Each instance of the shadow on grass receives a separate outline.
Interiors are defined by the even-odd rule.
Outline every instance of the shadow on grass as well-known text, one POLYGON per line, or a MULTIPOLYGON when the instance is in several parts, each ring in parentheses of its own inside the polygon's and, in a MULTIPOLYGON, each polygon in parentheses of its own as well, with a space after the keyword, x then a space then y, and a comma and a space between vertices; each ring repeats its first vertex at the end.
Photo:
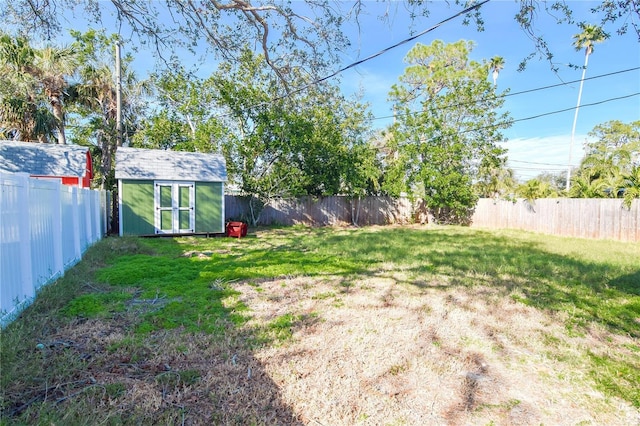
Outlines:
MULTIPOLYGON (((343 247, 344 257, 355 259, 357 264, 367 265, 361 273, 372 273, 378 265, 386 263, 406 267, 405 271, 409 277, 409 283, 429 287, 429 277, 445 276, 450 284, 472 286, 481 284, 490 286, 505 296, 512 296, 529 305, 554 312, 571 312, 576 325, 584 325, 592 321, 600 323, 615 333, 628 334, 633 337, 640 337, 640 283, 640 270, 637 265, 610 263, 618 259, 607 259, 601 262, 590 262, 574 256, 559 254, 547 250, 542 243, 524 239, 499 236, 493 233, 466 229, 424 230, 403 228, 386 231, 356 233, 352 235, 330 236, 321 242, 328 246, 343 247)), ((591 244, 597 250, 598 241, 581 241, 574 244, 591 244)), ((447 289, 440 284, 438 288, 447 289)))
POLYGON ((192 257, 176 240, 166 239, 149 242, 142 240, 112 238, 104 241, 89 250, 85 258, 60 281, 45 289, 16 322, 3 331, 1 396, 0 403, 2 424, 283 424, 304 424, 282 399, 279 389, 253 354, 256 343, 270 344, 269 336, 244 327, 247 317, 235 291, 222 280, 202 278, 204 262, 198 257, 192 257))
MULTIPOLYGON (((502 236, 488 232, 457 228, 430 230, 410 228, 373 228, 338 230, 328 228, 276 229, 263 238, 252 237, 241 240, 190 241, 173 245, 160 241, 152 243, 159 249, 166 250, 171 246, 170 257, 153 259, 153 270, 143 267, 151 261, 145 256, 128 259, 131 265, 106 269, 101 277, 110 283, 145 282, 150 289, 154 287, 153 281, 159 279, 176 285, 160 289, 171 294, 188 296, 192 291, 201 291, 202 286, 217 280, 224 282, 260 280, 294 276, 342 276, 347 280, 353 277, 379 275, 389 268, 404 270, 409 284, 428 288, 436 281, 439 288, 446 289, 447 285, 488 285, 501 294, 514 297, 529 305, 554 312, 571 312, 573 324, 581 327, 594 320, 614 332, 640 337, 640 270, 631 262, 621 264, 603 254, 603 261, 588 261, 576 255, 563 255, 545 248, 542 235, 539 239, 502 236), (205 258, 179 258, 187 250, 200 250, 196 254, 205 258), (139 271, 139 277, 131 271, 139 271)), ((572 244, 588 244, 598 251, 599 241, 576 241, 572 244)))
MULTIPOLYGON (((296 327, 297 318, 283 317, 265 328, 273 334, 246 326, 250 314, 234 288, 235 281, 256 282, 294 276, 341 278, 346 282, 373 276, 395 277, 394 270, 402 271, 403 284, 445 290, 451 286, 485 286, 506 297, 513 297, 536 308, 570 314, 571 326, 582 327, 594 321, 614 332, 640 338, 640 270, 631 262, 616 263, 614 259, 591 261, 547 249, 542 238, 522 238, 460 228, 430 229, 376 227, 359 229, 274 229, 239 240, 223 238, 151 239, 108 239, 87 253, 87 258, 53 288, 69 288, 65 296, 55 296, 47 290, 3 336, 2 416, 20 423, 83 423, 82 419, 124 423, 303 424, 283 399, 277 386, 253 354, 256 348, 296 327), (33 350, 37 342, 43 342, 44 349, 33 350)), ((583 242, 598 250, 599 242, 583 242)))

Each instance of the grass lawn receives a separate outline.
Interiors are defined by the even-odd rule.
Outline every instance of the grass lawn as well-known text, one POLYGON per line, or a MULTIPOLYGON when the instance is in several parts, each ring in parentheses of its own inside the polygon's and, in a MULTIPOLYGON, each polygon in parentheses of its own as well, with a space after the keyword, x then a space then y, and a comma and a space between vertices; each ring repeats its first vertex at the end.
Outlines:
POLYGON ((218 424, 405 425, 447 424, 564 425, 640 424, 640 244, 562 238, 515 231, 484 231, 460 227, 405 227, 335 228, 272 228, 255 230, 245 239, 211 238, 147 239, 109 238, 97 243, 65 277, 42 291, 33 305, 1 333, 0 424, 218 424))

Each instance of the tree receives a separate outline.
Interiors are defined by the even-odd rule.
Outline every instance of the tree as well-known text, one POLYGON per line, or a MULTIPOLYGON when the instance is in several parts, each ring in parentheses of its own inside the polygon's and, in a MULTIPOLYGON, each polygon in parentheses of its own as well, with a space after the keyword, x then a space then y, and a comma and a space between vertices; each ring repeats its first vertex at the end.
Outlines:
POLYGON ((56 119, 53 115, 33 73, 24 72, 35 68, 34 64, 36 52, 30 45, 27 39, 23 37, 12 37, 6 34, 0 33, 0 93, 0 127, 5 137, 18 140, 47 142, 55 135, 56 119))
MULTIPOLYGON (((305 195, 320 196, 338 194, 359 195, 377 183, 373 182, 375 152, 367 147, 366 107, 344 99, 336 87, 325 84, 311 86, 288 96, 279 96, 278 81, 260 56, 246 49, 237 62, 221 64, 219 69, 208 78, 198 78, 182 70, 155 76, 160 109, 143 122, 143 130, 132 139, 135 146, 219 152, 225 156, 230 184, 237 187, 241 193, 249 198, 252 211, 250 221, 257 222, 262 207, 278 197, 305 195)), ((299 72, 294 80, 299 87, 308 84, 307 76, 299 72)))
POLYGON ((416 44, 404 59, 409 65, 390 93, 390 98, 394 101, 398 119, 391 131, 392 137, 390 142, 397 157, 391 160, 385 183, 385 189, 396 195, 406 192, 418 197, 423 197, 437 220, 444 223, 466 222, 478 198, 474 190, 474 182, 485 179, 483 175, 503 166, 505 151, 497 146, 497 142, 504 140, 499 130, 508 125, 508 113, 500 114, 496 110, 503 105, 503 97, 496 96, 495 87, 486 80, 487 66, 468 59, 473 46, 472 42, 462 40, 450 45, 436 39, 430 46, 416 44))
POLYGON ((574 35, 574 46, 577 51, 581 51, 584 47, 585 51, 585 59, 579 89, 578 98, 573 121, 571 136, 567 174, 567 185, 566 190, 569 191, 571 179, 571 160, 573 147, 575 136, 575 132, 582 93, 584 81, 588 63, 589 56, 593 53, 595 43, 600 43, 607 39, 609 35, 603 31, 601 27, 584 23, 580 23, 579 26, 583 31, 581 33, 574 35))
POLYGON ((623 187, 622 185, 623 192, 624 204, 627 208, 630 207, 634 199, 640 198, 640 165, 636 165, 628 172, 623 175, 623 187))
POLYGON ((618 120, 613 120, 602 124, 596 125, 589 135, 594 141, 586 143, 585 148, 585 161, 587 158, 591 161, 608 163, 627 172, 635 165, 640 164, 640 120, 629 123, 624 123, 618 120))
POLYGON ((175 70, 153 75, 150 82, 154 90, 154 97, 160 107, 154 113, 143 121, 140 131, 134 136, 132 141, 133 145, 146 148, 167 149, 204 152, 219 151, 217 141, 221 139, 224 129, 220 121, 216 117, 221 111, 215 100, 215 88, 211 79, 201 79, 181 68, 175 70))
POLYGON ((76 73, 78 66, 78 60, 77 53, 73 46, 63 47, 60 48, 56 47, 49 46, 35 51, 34 69, 25 68, 25 72, 30 73, 42 84, 42 89, 50 104, 56 121, 57 133, 57 143, 62 144, 66 144, 64 103, 65 92, 69 86, 68 79, 76 73))
MULTIPOLYGON (((93 147, 94 160, 98 163, 95 168, 100 187, 115 191, 114 159, 118 141, 116 125, 117 113, 117 91, 114 67, 114 47, 118 40, 116 35, 108 36, 100 31, 90 30, 84 33, 74 31, 70 34, 75 38, 74 46, 78 52, 79 64, 78 81, 69 88, 69 109, 75 126, 72 138, 75 143, 93 147)), ((125 142, 136 127, 135 120, 142 114, 139 100, 142 88, 135 75, 128 66, 132 59, 128 54, 123 60, 122 84, 123 112, 124 122, 129 131, 125 132, 125 142)))
POLYGON ((514 195, 516 187, 516 182, 513 169, 503 167, 491 166, 483 173, 481 173, 481 178, 475 182, 474 188, 479 197, 484 198, 500 198, 509 199, 514 195))
POLYGON ((635 197, 636 169, 640 164, 640 121, 636 121, 629 124, 614 120, 596 126, 588 135, 596 140, 586 143, 585 148, 586 154, 582 161, 576 177, 575 176, 571 184, 580 186, 570 191, 570 195, 574 197, 610 197, 615 198, 622 197, 631 198, 635 197))
MULTIPOLYGON (((37 34, 49 39, 61 30, 60 22, 72 14, 100 24, 103 13, 117 16, 120 25, 128 26, 133 34, 137 34, 142 44, 153 43, 158 54, 170 48, 175 52, 188 50, 201 43, 207 43, 218 58, 227 61, 237 57, 247 43, 258 45, 266 61, 282 81, 289 81, 289 71, 296 67, 305 67, 309 74, 322 73, 323 67, 338 59, 339 50, 349 44, 341 32, 342 24, 349 19, 358 22, 360 15, 368 13, 367 2, 357 0, 345 11, 344 2, 307 0, 303 2, 276 0, 253 3, 249 0, 190 2, 178 0, 155 2, 115 0, 104 2, 97 0, 50 0, 37 2, 32 0, 5 1, 0 11, 0 18, 5 25, 23 34, 37 34), (307 52, 295 62, 290 61, 293 52, 307 52)), ((533 42, 533 52, 527 55, 519 65, 522 70, 535 55, 547 59, 554 70, 553 54, 543 35, 536 30, 539 19, 552 19, 558 23, 573 24, 573 4, 564 0, 543 1, 537 0, 519 0, 514 18, 533 42)), ((621 34, 626 33, 631 25, 640 39, 640 9, 634 0, 604 1, 589 10, 603 27, 607 26, 621 34)), ((428 16, 430 3, 422 0, 408 0, 405 6, 410 16, 428 16)), ((480 31, 485 26, 481 7, 468 13, 464 20, 464 25, 473 20, 480 31)), ((459 7, 468 6, 468 1, 456 0, 451 3, 459 7)), ((380 19, 389 19, 388 11, 380 19)), ((176 58, 165 58, 168 62, 176 58)))
POLYGON ((505 62, 503 57, 499 56, 495 56, 490 60, 489 67, 491 71, 492 69, 492 76, 494 84, 494 86, 497 86, 497 81, 499 74, 499 73, 504 67, 505 62))
MULTIPOLYGON (((65 47, 59 47, 47 46, 41 49, 36 49, 30 46, 26 38, 20 37, 13 39, 4 33, 1 37, 0 61, 5 69, 9 69, 13 74, 7 75, 7 79, 13 79, 27 94, 25 108, 18 108, 15 112, 34 112, 34 107, 27 107, 28 104, 37 105, 41 100, 46 99, 53 115, 58 144, 66 144, 64 102, 65 93, 69 85, 68 79, 74 75, 78 66, 77 53, 73 46, 65 47)), ((14 95, 11 99, 18 100, 19 96, 14 95)), ((11 101, 4 101, 3 105, 11 104, 11 101)))
POLYGON ((28 0, 17 0, 6 4, 0 12, 1 20, 27 33, 38 32, 48 38, 61 30, 61 12, 81 14, 85 19, 98 23, 102 23, 102 15, 112 14, 139 39, 139 44, 151 44, 164 63, 172 67, 180 62, 173 54, 186 51, 195 52, 195 46, 209 46, 208 53, 223 61, 230 62, 238 59, 247 45, 256 46, 265 62, 286 89, 291 80, 291 70, 296 69, 312 76, 321 75, 326 67, 337 62, 339 51, 348 44, 341 31, 344 16, 349 13, 342 10, 340 2, 308 1, 301 3, 282 1, 259 2, 255 4, 248 0, 186 2, 181 0, 168 0, 164 2, 112 0, 108 2, 93 0, 54 0, 38 3, 28 0))
POLYGON ((549 182, 535 178, 529 180, 523 184, 519 185, 516 189, 516 195, 525 199, 531 203, 534 200, 541 198, 547 198, 556 195, 549 182))
POLYGON ((604 182, 599 179, 592 179, 588 176, 579 174, 573 177, 573 183, 568 194, 571 198, 604 198, 606 187, 604 182))

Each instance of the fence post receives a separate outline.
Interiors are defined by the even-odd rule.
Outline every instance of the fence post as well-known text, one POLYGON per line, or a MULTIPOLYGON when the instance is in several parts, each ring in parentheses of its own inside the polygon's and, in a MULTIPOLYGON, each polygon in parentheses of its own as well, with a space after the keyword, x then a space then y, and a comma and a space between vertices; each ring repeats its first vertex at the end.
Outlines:
MULTIPOLYGON (((21 280, 22 295, 25 298, 19 302, 30 299, 35 296, 35 289, 32 277, 31 235, 30 234, 30 214, 21 214, 19 217, 19 237, 20 241, 25 243, 20 244, 21 280)), ((18 192, 18 201, 21 211, 28 212, 29 206, 30 188, 28 175, 22 174, 17 177, 20 182, 19 186, 23 189, 18 192)))
POLYGON ((79 191, 77 187, 72 187, 72 209, 73 223, 74 253, 74 263, 80 259, 82 253, 80 245, 80 228, 79 213, 80 207, 78 203, 79 198, 78 193, 79 191))
POLYGON ((94 222, 93 220, 94 228, 94 237, 93 241, 94 243, 100 239, 102 235, 101 230, 102 226, 101 225, 101 191, 92 191, 93 199, 93 212, 94 222))
POLYGON ((86 238, 86 242, 84 247, 82 247, 82 254, 93 242, 92 222, 91 209, 92 199, 90 190, 84 188, 80 190, 83 191, 83 203, 85 218, 86 238))
POLYGON ((54 269, 55 268, 54 276, 61 276, 64 272, 63 248, 62 237, 62 205, 61 196, 62 184, 55 186, 53 205, 53 215, 52 219, 53 229, 52 228, 53 236, 54 269))

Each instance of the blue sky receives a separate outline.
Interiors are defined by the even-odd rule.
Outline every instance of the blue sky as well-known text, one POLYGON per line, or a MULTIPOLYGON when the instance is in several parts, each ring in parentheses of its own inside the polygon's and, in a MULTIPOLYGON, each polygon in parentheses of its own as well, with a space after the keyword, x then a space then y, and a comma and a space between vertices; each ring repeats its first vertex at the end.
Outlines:
MULTIPOLYGON (((535 49, 533 43, 521 29, 513 18, 519 8, 517 2, 493 0, 482 7, 485 23, 485 32, 478 32, 474 26, 463 26, 460 17, 409 43, 342 74, 342 90, 362 90, 377 117, 391 116, 392 112, 386 99, 389 87, 396 82, 406 65, 403 61, 404 55, 418 42, 429 45, 436 38, 450 43, 462 39, 472 40, 477 44, 470 57, 478 61, 498 55, 507 61, 498 79, 498 90, 510 89, 512 93, 579 80, 583 70, 569 67, 568 64, 583 65, 585 52, 576 52, 572 45, 572 36, 579 32, 576 26, 567 24, 559 25, 543 12, 539 14, 537 29, 544 37, 553 53, 558 72, 554 74, 547 59, 532 58, 524 71, 518 72, 518 64, 535 49)), ((543 171, 558 172, 567 168, 574 110, 518 122, 503 133, 508 140, 503 144, 508 150, 509 163, 520 179, 528 179, 543 171)), ((579 109, 571 164, 578 165, 583 155, 582 148, 588 133, 597 125, 613 119, 628 122, 640 119, 640 95, 579 109)), ((634 32, 621 36, 610 30, 611 38, 595 47, 594 53, 590 56, 586 77, 593 77, 640 66, 640 45, 634 32)), ((507 97, 504 107, 517 120, 551 112, 576 107, 579 82, 545 90, 507 97)), ((410 36, 409 20, 402 4, 392 4, 390 24, 382 22, 373 15, 363 20, 359 36, 355 35, 355 43, 360 45, 360 57, 365 57, 410 36)), ((585 81, 580 105, 585 105, 640 92, 640 70, 585 81)), ((457 12, 460 8, 440 2, 431 5, 430 17, 414 20, 412 29, 416 32, 426 29, 457 12)), ((599 2, 569 1, 569 6, 574 9, 576 20, 596 24, 588 10, 599 2)), ((379 120, 381 126, 390 120, 379 120)), ((345 61, 358 59, 355 55, 345 61)))
MULTIPOLYGON (((405 70, 404 56, 417 43, 429 44, 436 38, 450 43, 463 39, 472 40, 477 44, 470 57, 478 62, 499 55, 507 61, 498 79, 498 90, 509 90, 513 95, 507 97, 504 107, 516 121, 564 109, 570 111, 517 122, 503 133, 507 140, 502 144, 508 149, 509 165, 520 179, 528 179, 544 171, 559 172, 567 168, 574 112, 578 96, 579 82, 519 95, 514 93, 581 79, 582 70, 568 65, 583 65, 585 52, 576 52, 572 45, 572 36, 580 31, 576 25, 565 24, 559 25, 545 11, 539 11, 536 23, 536 31, 544 37, 554 55, 553 60, 558 68, 556 74, 548 61, 537 57, 531 60, 524 71, 518 72, 518 64, 535 49, 533 43, 514 20, 519 4, 516 0, 507 1, 493 0, 481 7, 486 29, 479 33, 474 25, 462 26, 462 16, 446 23, 433 31, 367 62, 340 74, 340 86, 345 94, 361 93, 376 117, 390 117, 392 112, 386 98, 390 88, 405 70)), ((429 2, 430 17, 417 17, 412 22, 403 2, 390 1, 365 1, 365 11, 360 17, 360 28, 344 26, 353 50, 342 53, 343 66, 378 52, 432 26, 460 11, 461 7, 443 1, 429 2), (386 11, 388 20, 379 19, 386 11)), ((623 36, 615 34, 615 28, 605 28, 613 37, 597 46, 590 57, 586 78, 594 77, 640 66, 640 45, 634 30, 623 36)), ((580 108, 571 164, 578 165, 583 155, 582 147, 590 131, 597 125, 610 120, 629 122, 640 119, 640 95, 621 100, 605 102, 598 105, 580 108)), ((585 81, 581 105, 599 102, 640 92, 640 69, 585 81)), ((598 23, 589 10, 601 2, 583 1, 566 1, 573 10, 576 22, 598 23)), ((143 78, 154 62, 149 52, 139 51, 134 65, 143 78)), ((373 125, 381 128, 391 122, 390 118, 374 120, 373 125)), ((185 63, 194 62, 193 55, 185 51, 185 63)), ((73 28, 82 27, 81 23, 74 19, 73 28)), ((344 10, 348 9, 353 2, 344 2, 344 10)), ((202 76, 213 70, 202 69, 202 76)), ((209 67, 216 63, 208 60, 209 67)))

